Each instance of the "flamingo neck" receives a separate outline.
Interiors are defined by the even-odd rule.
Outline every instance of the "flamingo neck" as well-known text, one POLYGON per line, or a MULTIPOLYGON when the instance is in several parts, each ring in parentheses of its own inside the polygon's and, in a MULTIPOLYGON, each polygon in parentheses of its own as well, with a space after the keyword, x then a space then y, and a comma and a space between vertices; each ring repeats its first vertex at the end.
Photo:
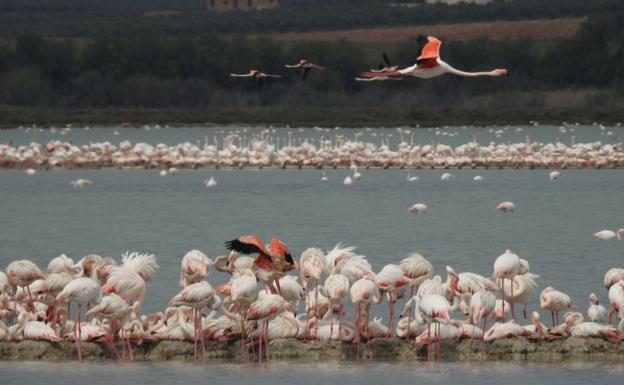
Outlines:
POLYGON ((440 61, 440 64, 443 65, 448 73, 464 77, 481 77, 486 76, 495 77, 499 76, 496 70, 485 72, 471 72, 459 70, 451 66, 447 63, 440 61))

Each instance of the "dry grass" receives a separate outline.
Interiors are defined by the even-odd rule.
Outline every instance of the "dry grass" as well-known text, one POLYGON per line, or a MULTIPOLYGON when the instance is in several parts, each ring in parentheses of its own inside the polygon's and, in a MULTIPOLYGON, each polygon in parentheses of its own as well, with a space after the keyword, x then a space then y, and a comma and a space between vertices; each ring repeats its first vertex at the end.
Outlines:
POLYGON ((420 35, 431 35, 451 40, 467 40, 480 37, 485 37, 492 40, 498 40, 528 38, 540 40, 554 40, 573 37, 586 18, 570 18, 539 20, 505 21, 452 24, 379 28, 346 30, 273 34, 272 38, 277 41, 334 41, 342 39, 358 43, 389 42, 402 42, 416 37, 420 35))

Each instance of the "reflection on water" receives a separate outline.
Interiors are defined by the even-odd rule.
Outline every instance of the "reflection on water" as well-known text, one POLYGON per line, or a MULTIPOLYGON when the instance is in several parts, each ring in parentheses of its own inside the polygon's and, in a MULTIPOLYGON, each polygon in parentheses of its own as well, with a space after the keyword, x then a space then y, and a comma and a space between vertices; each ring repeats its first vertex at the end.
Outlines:
POLYGON ((616 364, 591 364, 587 363, 555 364, 514 363, 510 362, 444 363, 437 365, 429 363, 392 363, 382 362, 354 364, 333 362, 315 363, 291 362, 272 362, 266 365, 246 364, 241 365, 221 362, 198 364, 173 362, 157 363, 63 363, 25 362, 17 366, 10 363, 0 363, 0 370, 7 384, 30 383, 37 378, 46 378, 47 384, 76 384, 80 383, 97 384, 129 383, 168 384, 173 383, 248 384, 260 385, 280 383, 295 384, 339 383, 344 385, 355 384, 425 383, 438 384, 473 384, 494 383, 517 384, 580 384, 617 381, 624 372, 624 366, 616 364))

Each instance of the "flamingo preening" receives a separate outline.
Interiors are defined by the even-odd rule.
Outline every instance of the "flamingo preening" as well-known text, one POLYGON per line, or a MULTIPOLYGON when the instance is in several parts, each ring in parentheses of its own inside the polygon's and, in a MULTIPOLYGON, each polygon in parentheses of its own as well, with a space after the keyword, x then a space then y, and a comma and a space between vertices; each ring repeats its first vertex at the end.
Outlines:
POLYGON ((302 59, 296 64, 292 65, 286 64, 285 66, 286 68, 295 69, 300 69, 302 78, 302 80, 305 80, 308 76, 312 69, 313 70, 324 70, 325 68, 319 65, 312 63, 306 59, 302 59))
POLYGON ((433 36, 426 37, 420 36, 419 41, 423 46, 415 63, 411 66, 393 71, 372 71, 360 73, 360 79, 372 79, 377 77, 388 78, 415 77, 423 79, 428 79, 440 76, 447 73, 459 76, 468 77, 479 77, 483 76, 496 77, 507 76, 509 72, 505 69, 497 69, 486 72, 468 72, 459 70, 449 65, 440 58, 440 49, 442 42, 433 36))

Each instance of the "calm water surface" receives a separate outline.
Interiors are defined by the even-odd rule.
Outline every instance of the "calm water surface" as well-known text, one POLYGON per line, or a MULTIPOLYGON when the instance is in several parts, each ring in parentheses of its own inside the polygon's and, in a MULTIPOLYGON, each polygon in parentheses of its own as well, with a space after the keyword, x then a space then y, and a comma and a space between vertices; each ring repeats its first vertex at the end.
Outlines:
POLYGON ((570 364, 566 366, 532 364, 502 363, 442 364, 438 367, 432 364, 422 363, 399 364, 391 363, 378 363, 350 364, 330 362, 324 363, 274 362, 266 365, 214 363, 205 365, 180 363, 136 364, 50 363, 26 362, 18 365, 0 362, 0 368, 4 384, 16 384, 33 383, 33 379, 45 380, 46 384, 116 384, 120 383, 171 384, 177 383, 261 385, 284 384, 319 384, 323 383, 348 385, 357 384, 459 384, 465 385, 498 383, 503 384, 537 384, 566 385, 598 383, 618 383, 624 373, 622 366, 611 364, 570 364))
MULTIPOLYGON (((530 261, 532 271, 540 275, 540 289, 552 285, 572 295, 583 312, 587 306, 587 295, 594 290, 605 303, 608 299, 601 280, 607 268, 624 265, 624 241, 604 241, 591 237, 596 230, 624 228, 624 173, 620 170, 563 170, 560 181, 549 181, 548 170, 455 170, 456 179, 450 183, 439 181, 443 171, 424 170, 411 173, 420 177, 418 182, 406 182, 406 173, 398 170, 363 170, 362 181, 351 186, 341 185, 348 170, 328 171, 329 182, 321 182, 318 171, 276 170, 244 171, 186 170, 174 176, 160 177, 157 171, 123 170, 80 170, 72 171, 42 171, 32 178, 19 171, 0 171, 0 269, 14 259, 29 258, 44 267, 51 258, 63 252, 77 260, 88 252, 118 257, 126 250, 155 253, 161 268, 149 285, 144 312, 159 311, 177 291, 180 258, 187 250, 200 249, 212 257, 225 253, 223 242, 243 234, 256 233, 267 242, 272 236, 283 238, 297 257, 306 247, 315 246, 328 250, 340 241, 358 247, 378 271, 387 263, 398 262, 407 252, 418 251, 433 262, 436 272, 444 277, 447 263, 459 271, 471 271, 490 276, 495 258, 509 248, 530 261), (504 199, 516 202, 517 212, 503 215, 493 208, 504 199), (78 178, 91 178, 96 184, 85 189, 73 189, 68 182, 78 178), (418 201, 430 206, 427 214, 408 214, 407 208, 418 201), (214 189, 206 189, 201 182, 213 175, 219 183, 214 189), (480 184, 471 180, 477 173, 486 178, 480 184)), ((465 364, 443 364, 438 371, 424 364, 402 364, 272 363, 269 368, 218 363, 206 366, 183 364, 102 364, 0 363, 3 383, 31 383, 48 377, 53 384, 132 382, 166 384, 182 378, 197 382, 254 384, 335 382, 372 384, 406 382, 439 383, 587 383, 598 378, 604 383, 621 378, 624 366, 595 364, 555 366, 502 363, 465 364)), ((209 280, 215 285, 227 279, 224 275, 213 273, 209 280)), ((386 315, 386 305, 375 310, 378 315, 386 315)))

